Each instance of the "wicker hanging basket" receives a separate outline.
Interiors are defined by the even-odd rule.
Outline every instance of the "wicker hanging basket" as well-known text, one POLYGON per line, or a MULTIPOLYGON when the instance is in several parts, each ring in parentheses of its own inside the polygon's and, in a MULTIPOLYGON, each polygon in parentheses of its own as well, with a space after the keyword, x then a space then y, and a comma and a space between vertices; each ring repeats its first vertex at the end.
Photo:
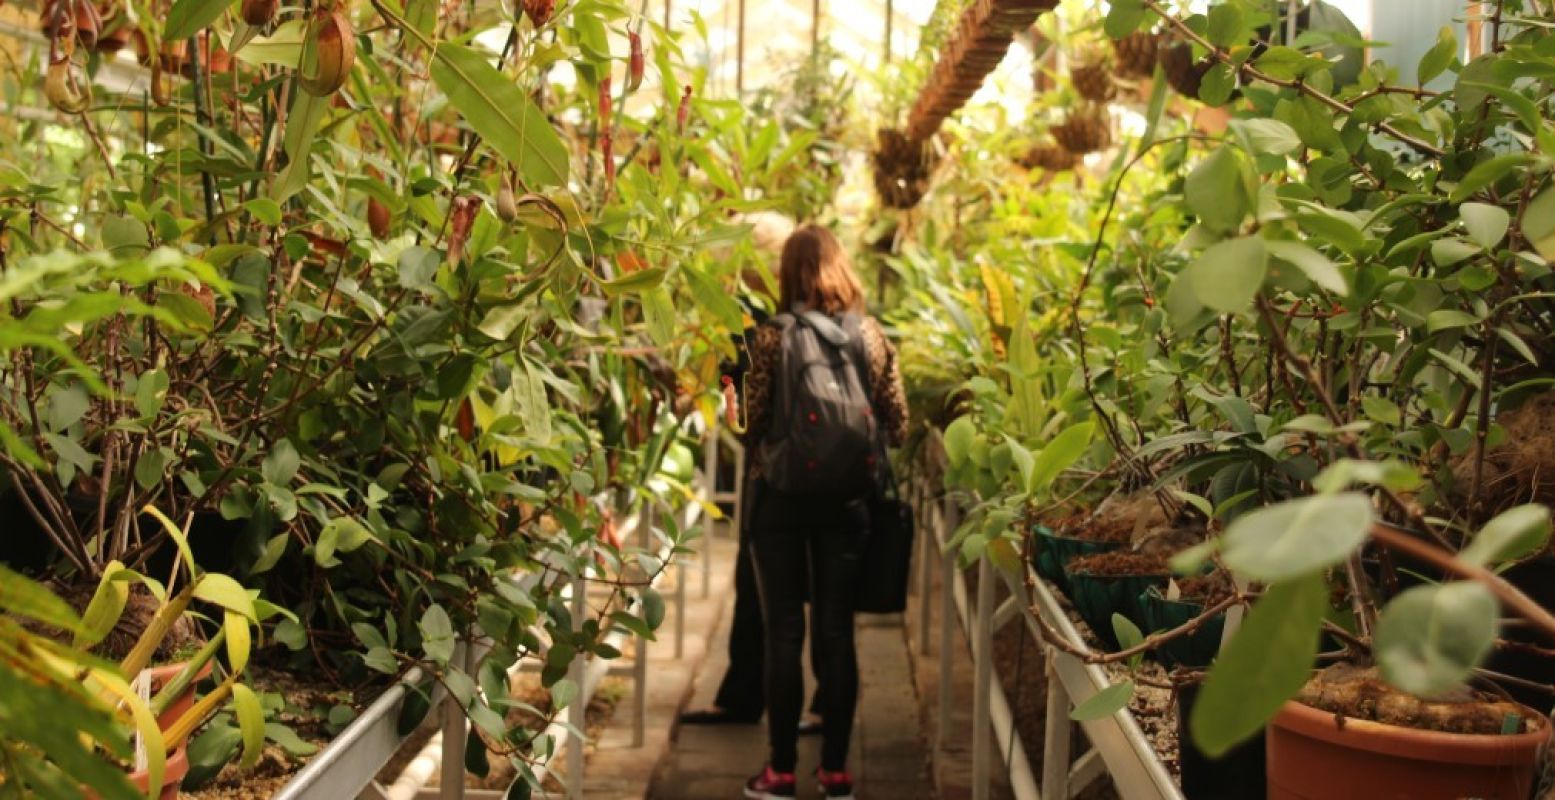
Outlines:
POLYGON ((1195 60, 1193 54, 1192 45, 1182 40, 1160 48, 1159 61, 1166 79, 1171 87, 1179 93, 1192 98, 1197 98, 1203 78, 1213 66, 1215 62, 1213 58, 1207 57, 1195 60))
POLYGON ((1021 166, 1029 170, 1041 170, 1051 172, 1058 172, 1072 169, 1080 162, 1080 158, 1056 143, 1044 143, 1033 146, 1017 161, 1021 166))
POLYGON ((929 149, 925 143, 912 140, 901 130, 884 128, 879 131, 877 149, 873 152, 874 183, 881 200, 888 208, 905 209, 915 206, 927 190, 932 164, 929 149))
POLYGON ((1052 128, 1051 132, 1059 146, 1073 154, 1082 155, 1106 149, 1112 144, 1111 120, 1104 108, 1094 105, 1085 105, 1072 110, 1064 122, 1052 128))
POLYGON ((1159 35, 1153 32, 1136 32, 1113 41, 1114 62, 1114 71, 1118 77, 1127 80, 1136 80, 1152 77, 1157 62, 1159 46, 1159 35))
POLYGON ((1078 64, 1070 69, 1070 81, 1077 94, 1093 103, 1105 103, 1110 101, 1117 95, 1117 86, 1113 79, 1112 74, 1104 60, 1098 59, 1078 64))

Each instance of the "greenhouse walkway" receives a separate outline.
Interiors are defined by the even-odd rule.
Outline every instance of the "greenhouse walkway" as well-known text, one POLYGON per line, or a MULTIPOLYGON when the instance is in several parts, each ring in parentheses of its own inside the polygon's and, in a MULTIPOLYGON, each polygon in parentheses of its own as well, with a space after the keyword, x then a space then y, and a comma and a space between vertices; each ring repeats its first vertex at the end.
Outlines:
MULTIPOLYGON (((850 761, 858 797, 915 800, 934 796, 927 783, 928 765, 904 631, 900 617, 860 617, 857 631, 861 677, 860 701, 850 761)), ((744 780, 762 765, 766 750, 765 725, 741 726, 679 726, 673 731, 671 749, 660 763, 647 795, 650 800, 726 800, 739 797, 744 780)), ((710 705, 728 662, 727 650, 733 593, 723 592, 724 606, 706 657, 697 671, 686 705, 691 708, 710 705)), ((800 772, 812 770, 819 760, 819 737, 800 737, 800 772)))

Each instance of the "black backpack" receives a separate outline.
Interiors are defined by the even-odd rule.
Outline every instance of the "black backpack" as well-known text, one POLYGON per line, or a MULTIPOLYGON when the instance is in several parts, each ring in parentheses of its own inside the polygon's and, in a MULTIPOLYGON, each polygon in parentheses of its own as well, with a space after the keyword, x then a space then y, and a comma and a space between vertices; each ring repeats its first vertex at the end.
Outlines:
POLYGON ((777 490, 792 493, 862 495, 874 488, 879 464, 877 422, 872 408, 867 355, 861 328, 862 316, 853 312, 837 320, 819 312, 807 310, 777 315, 771 322, 781 328, 781 352, 772 402, 772 422, 760 453, 764 479, 777 490))

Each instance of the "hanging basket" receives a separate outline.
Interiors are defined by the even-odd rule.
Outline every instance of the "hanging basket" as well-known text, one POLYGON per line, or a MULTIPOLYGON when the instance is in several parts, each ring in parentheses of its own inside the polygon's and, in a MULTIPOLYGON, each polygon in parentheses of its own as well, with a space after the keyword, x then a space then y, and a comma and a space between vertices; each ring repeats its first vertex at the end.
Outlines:
POLYGON ((1187 42, 1179 41, 1160 49, 1159 61, 1166 79, 1170 86, 1179 93, 1192 98, 1198 98, 1200 86, 1204 77, 1215 63, 1213 58, 1194 59, 1192 45, 1187 42))
POLYGON ((1053 143, 1043 143, 1032 147, 1018 159, 1018 163, 1027 170, 1038 169, 1051 172, 1055 172, 1073 169, 1080 161, 1079 157, 1060 146, 1053 143))
POLYGON ((1153 32, 1136 32, 1113 41, 1114 61, 1114 72, 1120 78, 1127 80, 1136 80, 1152 77, 1158 59, 1159 35, 1153 32))
POLYGON ((1117 93, 1117 87, 1110 71, 1103 60, 1097 60, 1077 65, 1070 70, 1070 81, 1077 94, 1093 103, 1105 103, 1113 99, 1117 93))
POLYGON ((899 129, 881 129, 878 134, 878 145, 873 155, 875 187, 883 203, 889 208, 906 209, 915 206, 927 190, 932 164, 928 147, 924 143, 912 140, 899 129))
POLYGON ((1081 155, 1103 150, 1110 146, 1112 142, 1110 119, 1104 109, 1098 106, 1083 106, 1072 112, 1063 123, 1052 128, 1051 132, 1058 144, 1071 153, 1081 155))

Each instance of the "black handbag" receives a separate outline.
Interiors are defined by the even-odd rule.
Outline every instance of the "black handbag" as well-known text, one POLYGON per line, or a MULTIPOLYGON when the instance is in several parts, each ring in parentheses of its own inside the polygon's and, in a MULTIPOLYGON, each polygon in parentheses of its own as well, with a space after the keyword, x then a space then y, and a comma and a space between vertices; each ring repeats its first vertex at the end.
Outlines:
POLYGON ((855 610, 864 613, 890 614, 905 612, 915 529, 912 507, 900 499, 893 480, 889 480, 887 491, 876 494, 869 505, 869 525, 860 565, 855 597, 855 610))

